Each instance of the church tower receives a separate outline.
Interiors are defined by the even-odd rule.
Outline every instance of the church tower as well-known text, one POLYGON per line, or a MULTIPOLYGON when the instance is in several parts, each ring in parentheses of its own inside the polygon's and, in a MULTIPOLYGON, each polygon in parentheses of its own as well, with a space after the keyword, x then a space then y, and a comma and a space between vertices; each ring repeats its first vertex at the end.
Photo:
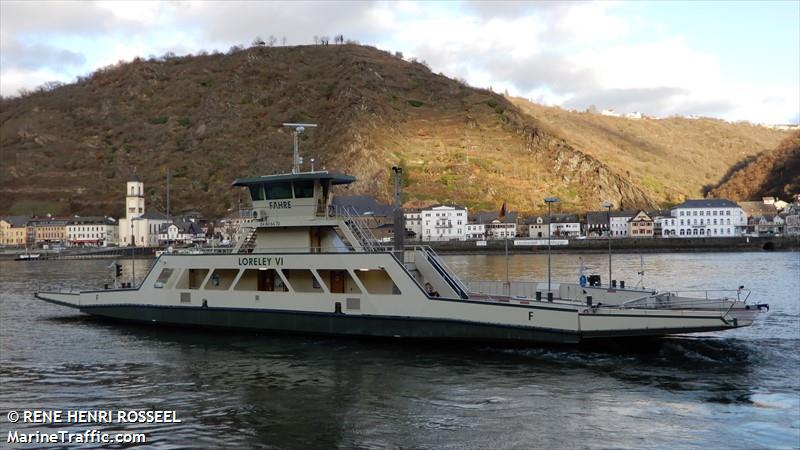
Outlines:
POLYGON ((126 219, 129 221, 135 218, 141 217, 144 213, 145 203, 143 187, 143 183, 139 177, 134 174, 127 183, 126 190, 126 219))

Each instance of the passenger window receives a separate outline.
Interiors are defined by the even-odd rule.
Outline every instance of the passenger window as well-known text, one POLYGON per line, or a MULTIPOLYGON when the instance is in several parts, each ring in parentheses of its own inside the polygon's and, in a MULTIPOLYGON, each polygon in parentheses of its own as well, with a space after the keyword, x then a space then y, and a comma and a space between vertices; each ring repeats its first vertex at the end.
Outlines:
POLYGON ((212 274, 207 283, 205 288, 211 290, 228 290, 232 284, 239 271, 238 269, 216 269, 212 274))
POLYGON ((358 269, 355 272, 359 279, 370 294, 382 294, 399 295, 400 291, 386 271, 383 269, 358 269))
POLYGON ((283 182, 270 184, 265 185, 266 193, 266 200, 285 199, 292 199, 292 190, 290 182, 283 182))
POLYGON ((280 292, 286 292, 287 290, 281 278, 274 269, 268 269, 264 270, 256 269, 247 269, 240 278, 234 289, 240 291, 257 291, 280 292))
POLYGON ((283 272, 288 282, 294 291, 307 293, 318 292, 323 292, 317 280, 311 271, 307 269, 283 269, 283 272))
POLYGON ((188 272, 189 289, 200 289, 202 283, 209 271, 208 269, 189 269, 188 272))
POLYGON ((172 268, 164 268, 159 275, 154 285, 155 288, 163 288, 166 284, 174 271, 172 268))
POLYGON ((317 272, 320 278, 326 286, 329 292, 333 294, 357 293, 361 293, 361 291, 346 269, 337 270, 319 269, 317 272))

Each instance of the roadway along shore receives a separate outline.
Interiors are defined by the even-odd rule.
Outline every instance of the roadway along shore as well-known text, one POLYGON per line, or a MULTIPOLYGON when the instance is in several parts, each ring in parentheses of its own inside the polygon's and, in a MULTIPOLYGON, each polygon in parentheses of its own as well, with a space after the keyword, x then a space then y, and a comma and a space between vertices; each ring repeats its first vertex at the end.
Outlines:
MULTIPOLYGON (((800 236, 792 237, 745 237, 723 238, 694 238, 690 239, 670 238, 620 238, 611 240, 612 251, 617 252, 655 253, 664 252, 712 252, 743 251, 775 251, 800 250, 800 236)), ((502 240, 486 240, 484 245, 478 246, 476 241, 423 242, 439 253, 461 254, 472 253, 505 253, 506 243, 502 240)), ((552 252, 567 253, 603 253, 608 251, 608 240, 603 238, 591 238, 587 239, 569 239, 567 245, 551 245, 552 252)), ((534 253, 547 251, 546 239, 537 239, 537 241, 545 241, 544 245, 529 246, 521 245, 514 245, 514 240, 508 239, 508 253, 534 253)), ((527 238, 518 238, 518 244, 527 238)), ((554 243, 558 240, 553 238, 554 243)))
MULTIPOLYGON (((698 238, 688 239, 672 238, 668 239, 658 238, 638 239, 628 238, 612 239, 611 244, 613 252, 657 253, 664 252, 790 251, 800 251, 800 237, 738 237, 734 238, 698 238)), ((406 241, 407 245, 429 245, 438 253, 459 254, 504 253, 506 248, 506 242, 502 240, 486 240, 484 245, 478 246, 476 241, 438 241, 424 242, 406 241)), ((131 247, 109 247, 105 248, 84 249, 70 248, 59 252, 47 251, 32 251, 29 253, 39 253, 42 259, 131 259, 131 247)), ((567 245, 557 245, 558 239, 553 239, 552 253, 603 253, 608 251, 608 240, 600 238, 569 239, 567 245)), ((546 239, 535 239, 546 243, 542 245, 515 245, 514 240, 508 239, 508 252, 513 254, 547 252, 546 239)), ((137 259, 153 259, 156 251, 164 249, 153 247, 137 247, 134 253, 137 259)), ((7 248, 0 250, 0 260, 14 259, 18 254, 26 253, 24 249, 7 248)), ((518 243, 529 239, 517 238, 518 243)))

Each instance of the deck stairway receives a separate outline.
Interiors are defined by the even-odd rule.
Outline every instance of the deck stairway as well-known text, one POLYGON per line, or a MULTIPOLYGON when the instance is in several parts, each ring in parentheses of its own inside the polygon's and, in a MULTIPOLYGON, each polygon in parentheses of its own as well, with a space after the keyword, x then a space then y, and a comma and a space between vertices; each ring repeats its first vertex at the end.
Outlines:
POLYGON ((252 253, 255 247, 257 232, 257 227, 247 224, 243 224, 238 231, 237 236, 236 246, 233 251, 233 253, 252 253))
POLYGON ((465 299, 469 298, 467 287, 456 277, 452 275, 452 271, 441 260, 436 252, 429 246, 424 246, 422 248, 428 262, 453 290, 460 298, 465 299))
MULTIPOLYGON (((356 211, 352 209, 344 207, 337 210, 338 215, 342 218, 345 224, 356 239, 364 251, 373 252, 381 249, 377 244, 377 239, 364 221, 364 218, 358 215, 356 211)), ((351 250, 355 250, 355 248, 351 248, 351 250)))

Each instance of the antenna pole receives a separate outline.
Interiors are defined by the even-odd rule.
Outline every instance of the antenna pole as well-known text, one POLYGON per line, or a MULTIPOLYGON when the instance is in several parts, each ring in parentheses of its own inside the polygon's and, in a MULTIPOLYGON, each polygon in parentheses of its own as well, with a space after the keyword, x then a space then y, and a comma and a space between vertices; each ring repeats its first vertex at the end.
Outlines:
POLYGON ((299 140, 299 135, 305 131, 305 128, 313 128, 317 127, 317 124, 293 123, 283 123, 282 126, 293 129, 293 158, 292 173, 299 173, 300 169, 299 140))
POLYGON ((171 220, 170 215, 170 170, 168 167, 167 171, 166 190, 166 212, 168 220, 171 220))

